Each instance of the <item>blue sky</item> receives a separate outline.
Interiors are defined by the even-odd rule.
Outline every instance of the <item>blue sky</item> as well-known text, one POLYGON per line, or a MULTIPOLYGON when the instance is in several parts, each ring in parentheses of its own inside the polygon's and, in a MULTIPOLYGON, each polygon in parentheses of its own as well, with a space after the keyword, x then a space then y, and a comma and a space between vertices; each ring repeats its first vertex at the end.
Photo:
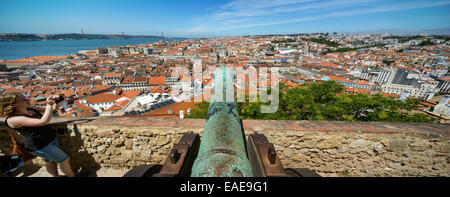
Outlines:
POLYGON ((199 0, 193 1, 179 0, 55 0, 0 0, 0 32, 41 33, 79 33, 82 28, 85 33, 119 34, 123 33, 133 35, 160 35, 162 31, 168 36, 184 36, 188 37, 205 36, 220 36, 266 34, 280 34, 322 32, 361 32, 387 30, 402 30, 411 31, 429 29, 450 29, 450 0, 301 0, 199 0))

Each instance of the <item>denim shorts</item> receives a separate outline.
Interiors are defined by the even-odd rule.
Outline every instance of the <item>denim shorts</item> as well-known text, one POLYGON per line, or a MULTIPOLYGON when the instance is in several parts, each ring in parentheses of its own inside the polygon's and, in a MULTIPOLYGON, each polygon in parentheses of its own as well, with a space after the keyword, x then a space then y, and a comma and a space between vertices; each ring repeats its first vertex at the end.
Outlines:
POLYGON ((70 157, 58 147, 60 145, 56 137, 50 144, 43 148, 30 153, 37 156, 44 158, 46 162, 52 161, 57 163, 61 163, 70 157))

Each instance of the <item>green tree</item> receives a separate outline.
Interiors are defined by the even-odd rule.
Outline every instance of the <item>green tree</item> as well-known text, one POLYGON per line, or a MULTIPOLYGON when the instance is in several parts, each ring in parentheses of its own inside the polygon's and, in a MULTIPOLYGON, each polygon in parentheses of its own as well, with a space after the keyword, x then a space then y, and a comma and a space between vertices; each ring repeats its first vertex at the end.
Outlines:
POLYGON ((209 102, 205 101, 203 101, 198 104, 197 104, 196 108, 193 108, 190 113, 187 117, 187 118, 202 119, 206 119, 207 114, 209 106, 209 102))
MULTIPOLYGON (((344 86, 332 81, 316 82, 304 85, 300 87, 289 87, 282 83, 280 84, 279 107, 275 113, 269 114, 260 113, 261 105, 269 105, 270 103, 263 103, 258 96, 257 102, 249 102, 248 94, 246 97, 246 102, 241 102, 237 103, 238 111, 241 119, 283 120, 319 120, 342 121, 398 121, 421 122, 430 122, 435 120, 424 114, 412 113, 419 105, 419 100, 415 99, 408 99, 404 101, 400 101, 393 98, 386 98, 379 94, 370 95, 366 94, 348 94, 344 92, 344 86)), ((198 105, 198 108, 194 109, 188 117, 191 118, 206 118, 209 103, 203 102, 198 105)))
POLYGON ((418 45, 420 46, 424 46, 433 45, 433 41, 432 43, 429 39, 427 39, 423 41, 418 45))

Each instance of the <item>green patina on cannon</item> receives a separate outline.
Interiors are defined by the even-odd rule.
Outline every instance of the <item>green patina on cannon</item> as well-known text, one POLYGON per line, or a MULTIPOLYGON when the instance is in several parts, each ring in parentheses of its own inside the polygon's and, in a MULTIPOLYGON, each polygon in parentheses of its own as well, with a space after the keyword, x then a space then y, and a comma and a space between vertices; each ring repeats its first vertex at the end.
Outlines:
POLYGON ((278 157, 273 144, 268 142, 267 138, 261 134, 249 134, 246 142, 242 122, 239 117, 236 105, 234 101, 234 74, 232 69, 225 67, 219 67, 214 74, 214 86, 201 143, 199 134, 188 133, 183 135, 179 142, 173 146, 164 165, 156 164, 138 166, 125 174, 124 177, 284 177, 288 176, 307 177, 316 177, 320 175, 307 169, 299 168, 292 168, 284 169, 278 157))
POLYGON ((232 69, 225 67, 217 68, 214 77, 215 84, 208 112, 198 155, 193 166, 191 176, 196 177, 247 177, 252 176, 252 170, 250 162, 247 157, 245 146, 245 137, 242 131, 242 126, 238 114, 236 105, 234 102, 234 88, 233 83, 234 75, 232 69))

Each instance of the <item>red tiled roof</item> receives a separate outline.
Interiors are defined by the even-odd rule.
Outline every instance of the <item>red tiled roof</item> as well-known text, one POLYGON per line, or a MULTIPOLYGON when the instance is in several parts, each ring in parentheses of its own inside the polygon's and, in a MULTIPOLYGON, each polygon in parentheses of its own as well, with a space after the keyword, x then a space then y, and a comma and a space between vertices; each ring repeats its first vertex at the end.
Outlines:
POLYGON ((91 50, 93 51, 86 51, 85 54, 88 55, 93 55, 97 54, 97 51, 95 50, 91 50))
POLYGON ((74 91, 70 90, 65 90, 63 91, 58 91, 54 93, 56 95, 63 94, 66 98, 71 96, 75 97, 76 96, 74 91))
POLYGON ((105 110, 103 111, 116 111, 121 109, 127 105, 130 101, 131 100, 127 99, 122 101, 121 101, 114 104, 112 106, 105 110))
POLYGON ((102 81, 100 80, 95 80, 94 83, 95 86, 99 86, 102 85, 102 81))
POLYGON ((321 65, 327 67, 338 67, 338 65, 332 63, 326 62, 321 62, 321 65))
POLYGON ((338 81, 345 82, 349 82, 351 81, 345 78, 334 76, 328 76, 331 81, 338 81))
POLYGON ((165 83, 165 78, 164 76, 161 76, 157 77, 149 77, 148 84, 149 85, 164 85, 165 83))
POLYGON ((179 114, 180 110, 183 110, 184 111, 184 115, 187 116, 187 109, 192 109, 196 108, 197 102, 187 102, 181 101, 183 102, 175 103, 173 104, 165 107, 154 110, 143 115, 148 116, 155 116, 163 118, 179 118, 179 114), (167 113, 170 109, 172 112, 172 114, 167 113))
POLYGON ((25 93, 28 91, 24 89, 14 88, 16 87, 10 87, 12 88, 7 88, 3 91, 6 92, 14 92, 25 93))
POLYGON ((14 64, 15 63, 44 63, 50 61, 60 59, 64 59, 68 57, 66 56, 35 56, 37 57, 21 58, 23 59, 11 60, 4 61, 1 63, 6 63, 6 64, 10 63, 14 64))
POLYGON ((96 112, 97 111, 89 107, 84 104, 80 104, 80 105, 75 106, 77 107, 70 108, 70 110, 64 113, 64 116, 67 117, 73 117, 73 115, 74 113, 76 117, 92 117, 96 112))
POLYGON ((434 107, 432 106, 436 106, 436 104, 426 102, 422 102, 421 100, 420 104, 427 106, 434 107))
POLYGON ((121 88, 115 88, 117 89, 113 89, 111 92, 117 95, 120 95, 122 93, 123 89, 121 88))
POLYGON ((154 87, 151 91, 150 89, 150 93, 165 93, 164 88, 164 86, 158 86, 154 87))
POLYGON ((121 83, 124 84, 131 84, 133 82, 133 78, 129 77, 125 77, 125 79, 124 77, 121 83))
POLYGON ((104 92, 106 93, 103 93, 91 96, 86 97, 75 101, 74 104, 81 104, 80 100, 86 100, 87 102, 87 104, 98 103, 106 103, 113 102, 118 99, 122 97, 123 96, 120 96, 113 94, 109 92, 104 92))
POLYGON ((391 93, 391 94, 386 93, 382 93, 383 96, 385 97, 389 97, 400 98, 400 95, 391 93))
POLYGON ((129 91, 122 91, 122 94, 121 92, 120 97, 125 97, 129 99, 132 99, 137 96, 143 91, 141 90, 131 90, 129 91))
POLYGON ((133 83, 140 83, 147 82, 147 79, 149 78, 145 77, 135 77, 133 81, 133 83))
POLYGON ((122 75, 122 73, 107 73, 103 76, 106 77, 121 77, 122 75))
POLYGON ((104 111, 117 111, 123 108, 123 107, 113 104, 112 106, 107 109, 103 110, 104 111))
POLYGON ((345 91, 349 93, 353 93, 354 95, 354 93, 369 94, 376 91, 371 90, 362 89, 358 89, 347 87, 345 91))
POLYGON ((114 105, 120 106, 121 107, 125 107, 130 101, 130 99, 125 99, 125 100, 118 102, 117 101, 114 105))
POLYGON ((374 92, 376 91, 371 90, 361 89, 357 89, 353 92, 356 93, 369 94, 369 93, 374 92))

